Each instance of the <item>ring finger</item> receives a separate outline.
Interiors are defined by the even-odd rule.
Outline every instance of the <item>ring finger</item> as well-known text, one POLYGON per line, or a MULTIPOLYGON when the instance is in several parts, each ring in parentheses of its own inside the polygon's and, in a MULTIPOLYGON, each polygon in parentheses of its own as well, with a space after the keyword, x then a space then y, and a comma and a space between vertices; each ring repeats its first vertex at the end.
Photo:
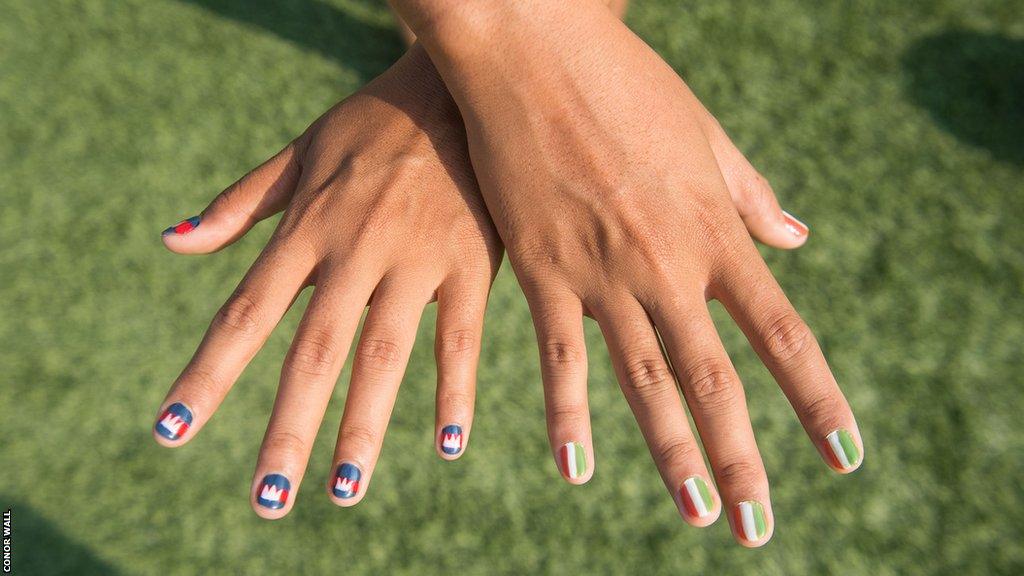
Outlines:
POLYGON ((675 500, 679 512, 688 523, 700 527, 713 523, 721 512, 720 500, 712 484, 699 447, 690 428, 673 374, 664 357, 658 338, 646 312, 636 300, 630 298, 610 309, 600 309, 597 318, 608 345, 622 391, 634 414, 665 484, 675 500))

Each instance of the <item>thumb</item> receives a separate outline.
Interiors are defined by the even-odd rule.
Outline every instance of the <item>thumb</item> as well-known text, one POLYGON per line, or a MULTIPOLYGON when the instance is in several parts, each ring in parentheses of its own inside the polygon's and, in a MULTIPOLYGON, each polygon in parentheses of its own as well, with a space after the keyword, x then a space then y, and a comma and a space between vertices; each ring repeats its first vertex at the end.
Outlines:
POLYGON ((200 215, 188 218, 164 230, 162 234, 163 243, 170 251, 182 254, 203 254, 216 251, 234 242, 241 237, 258 222, 275 214, 286 207, 292 196, 301 172, 296 142, 292 142, 287 147, 220 193, 200 215))
POLYGON ((727 136, 717 121, 708 112, 709 125, 709 142, 736 208, 751 235, 766 245, 784 249, 797 248, 806 242, 809 232, 808 227, 790 214, 781 209, 775 194, 768 182, 748 161, 727 136))

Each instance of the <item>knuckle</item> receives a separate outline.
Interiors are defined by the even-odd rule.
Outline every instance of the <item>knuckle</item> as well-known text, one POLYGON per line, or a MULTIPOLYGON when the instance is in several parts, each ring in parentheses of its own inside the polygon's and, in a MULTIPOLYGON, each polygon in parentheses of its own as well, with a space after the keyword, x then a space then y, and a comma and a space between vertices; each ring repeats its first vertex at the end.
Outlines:
POLYGON ((542 359, 547 366, 557 368, 565 368, 573 366, 580 362, 583 357, 583 351, 581 346, 575 343, 564 340, 556 340, 544 344, 541 349, 542 359))
POLYGON ((361 366, 382 371, 393 371, 400 368, 401 360, 400 348, 392 339, 370 338, 361 341, 356 353, 356 357, 361 366))
POLYGON ((329 373, 333 367, 338 357, 336 339, 330 332, 322 330, 311 330, 306 333, 296 336, 287 363, 290 371, 310 376, 323 376, 329 373))
POLYGON ((378 440, 378 436, 371 426, 359 423, 343 423, 340 433, 340 440, 339 444, 344 444, 347 449, 357 452, 371 451, 376 445, 378 440))
POLYGON ((658 463, 672 464, 685 462, 693 460, 697 457, 696 450, 696 446, 694 442, 682 437, 677 437, 669 439, 658 446, 653 451, 653 455, 658 463))
POLYGON ((826 428, 830 428, 838 427, 840 420, 840 416, 846 411, 842 401, 832 395, 825 393, 820 393, 813 396, 804 403, 801 410, 801 416, 804 421, 826 428))
POLYGON ((564 430, 581 430, 586 428, 588 424, 588 410, 586 406, 569 404, 565 405, 552 406, 547 411, 547 415, 549 422, 557 425, 564 430))
POLYGON ((189 370, 186 378, 189 396, 195 398, 212 399, 217 398, 221 393, 222 387, 222 380, 207 366, 198 366, 189 370))
POLYGON ((472 407, 474 403, 474 395, 470 393, 457 391, 446 391, 438 393, 437 401, 439 405, 450 410, 472 407))
POLYGON ((444 360, 450 360, 461 359, 469 355, 475 350, 477 343, 477 337, 475 331, 468 329, 459 329, 442 333, 439 337, 436 346, 436 353, 439 359, 444 360))
POLYGON ((718 412, 734 403, 739 393, 739 387, 730 370, 717 361, 704 361, 695 369, 690 372, 689 383, 690 398, 698 410, 718 412))
POLYGON ((715 472, 716 478, 721 485, 725 486, 729 486, 734 490, 744 491, 762 482, 764 476, 763 467, 755 460, 737 460, 726 463, 716 468, 715 472))
POLYGON ((263 452, 273 454, 278 458, 286 460, 301 460, 306 451, 306 442, 297 434, 288 430, 273 430, 268 433, 263 446, 263 452))
POLYGON ((766 214, 772 212, 773 205, 772 200, 773 195, 765 180, 759 176, 752 176, 744 179, 741 186, 741 194, 745 204, 743 208, 744 213, 749 214, 766 214))
POLYGON ((721 207, 705 202, 693 215, 694 225, 690 234, 694 235, 694 240, 713 253, 720 253, 722 258, 736 253, 742 242, 747 241, 747 235, 740 236, 736 234, 732 226, 728 225, 729 216, 721 207))
POLYGON ((230 330, 243 337, 253 337, 258 332, 262 322, 262 306, 253 295, 245 291, 236 291, 215 315, 214 324, 220 328, 230 330))
POLYGON ((674 387, 674 379, 672 374, 663 358, 651 355, 652 356, 641 356, 628 361, 625 367, 625 379, 624 386, 629 393, 640 399, 644 399, 663 394, 674 387))
POLYGON ((766 327, 763 340, 766 352, 776 363, 784 364, 805 353, 811 344, 813 337, 810 330, 800 317, 795 312, 786 312, 776 316, 766 327))

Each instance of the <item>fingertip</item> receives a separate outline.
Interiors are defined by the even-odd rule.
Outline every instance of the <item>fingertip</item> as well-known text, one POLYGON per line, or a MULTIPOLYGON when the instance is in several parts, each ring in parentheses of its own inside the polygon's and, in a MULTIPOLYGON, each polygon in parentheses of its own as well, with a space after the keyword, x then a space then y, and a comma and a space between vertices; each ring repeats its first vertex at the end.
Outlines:
POLYGON ((204 220, 202 215, 187 218, 163 230, 161 234, 161 239, 165 247, 172 252, 180 254, 199 254, 212 252, 219 246, 209 247, 209 232, 212 227, 208 219, 204 220))
POLYGON ((772 538, 774 530, 774 521, 769 509, 756 500, 745 500, 734 505, 732 511, 732 526, 734 537, 738 543, 747 548, 758 548, 765 545, 772 538))
POLYGON ((284 474, 276 473, 271 473, 262 476, 261 480, 254 484, 251 494, 250 503, 252 508, 259 517, 269 520, 275 520, 283 517, 288 514, 292 506, 294 498, 292 483, 284 474))
POLYGON ((359 465, 349 461, 343 461, 334 467, 331 477, 326 486, 327 493, 330 499, 335 505, 345 508, 355 506, 364 498, 368 481, 368 477, 359 465))
POLYGON ((782 209, 783 221, 783 228, 790 238, 790 243, 789 247, 795 248, 803 245, 808 239, 810 231, 808 226, 788 212, 782 209))
POLYGON ((718 520, 721 514, 721 507, 716 507, 708 516, 701 518, 690 516, 680 509, 680 515, 686 523, 695 528, 705 528, 710 526, 718 520))
POLYGON ((682 518, 690 525, 699 528, 710 526, 718 519, 721 513, 721 500, 717 493, 701 475, 692 475, 682 482, 677 492, 677 508, 682 518))
POLYGON ((152 432, 152 436, 156 443, 161 446, 167 448, 175 448, 183 446, 187 443, 187 439, 184 438, 174 441, 169 440, 163 437, 157 432, 154 429, 152 432))
POLYGON ((254 502, 252 504, 252 508, 256 514, 258 516, 262 519, 271 521, 280 519, 286 516, 290 511, 291 506, 277 510, 270 510, 265 508, 254 502))
POLYGON ((582 442, 571 441, 560 446, 557 452, 556 461, 560 473, 564 480, 573 485, 583 485, 590 481, 594 473, 593 454, 589 452, 582 442))
POLYGON ((828 465, 837 473, 845 475, 856 471, 863 464, 863 446, 861 440, 845 428, 839 428, 827 434, 822 443, 822 452, 828 465))
POLYGON ((339 507, 346 508, 352 507, 358 504, 365 497, 361 494, 357 496, 350 499, 342 499, 331 494, 329 489, 329 497, 333 504, 339 507))
POLYGON ((172 448, 184 445, 190 438, 189 431, 193 432, 192 427, 194 418, 192 410, 182 402, 173 402, 160 411, 151 429, 155 441, 162 446, 172 448))
POLYGON ((448 424, 440 429, 436 435, 435 448, 436 452, 443 460, 452 461, 459 459, 465 451, 468 440, 468 431, 464 430, 462 426, 458 424, 448 424))

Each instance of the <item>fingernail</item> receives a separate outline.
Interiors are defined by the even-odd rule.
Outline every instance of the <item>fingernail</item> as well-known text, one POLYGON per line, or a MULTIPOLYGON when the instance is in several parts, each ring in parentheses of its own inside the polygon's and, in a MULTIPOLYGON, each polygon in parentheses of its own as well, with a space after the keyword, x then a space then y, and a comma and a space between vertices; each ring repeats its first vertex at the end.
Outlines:
POLYGON ((269 509, 278 509, 282 508, 286 505, 290 489, 290 482, 286 477, 280 474, 270 474, 263 477, 258 494, 257 502, 259 505, 269 509))
POLYGON ((332 490, 333 495, 342 499, 349 499, 354 497, 358 494, 360 485, 361 473, 360 469, 356 465, 349 463, 342 463, 336 468, 335 481, 332 490))
POLYGON ((193 417, 192 413, 184 404, 176 402, 167 407, 156 422, 154 429, 160 436, 172 441, 178 440, 185 434, 193 421, 193 417))
POLYGON ((714 505, 712 497, 706 482, 700 476, 694 476, 686 479, 680 489, 680 493, 686 513, 692 518, 697 519, 702 519, 710 515, 714 505))
POLYGON ((767 532, 767 525, 763 507, 761 503, 752 500, 741 502, 736 505, 734 522, 740 537, 750 543, 756 543, 763 539, 767 532))
POLYGON ((833 460, 832 465, 842 471, 853 470, 860 462, 861 457, 860 452, 853 439, 852 435, 846 429, 838 429, 828 434, 826 438, 833 460))
POLYGON ((462 427, 456 424, 451 424, 444 427, 441 432, 441 448, 444 453, 450 455, 455 455, 461 452, 463 447, 462 427))
POLYGON ((587 471, 587 465, 585 449, 581 443, 577 442, 569 442, 561 447, 560 452, 560 462, 563 474, 569 479, 577 479, 583 477, 587 471))
POLYGON ((808 234, 809 230, 808 226, 786 211, 783 210, 785 226, 788 231, 795 236, 800 237, 806 236, 808 234))
POLYGON ((176 224, 176 225, 169 227, 162 232, 162 236, 172 235, 170 234, 182 235, 186 234, 198 227, 201 221, 201 216, 193 216, 176 224))

